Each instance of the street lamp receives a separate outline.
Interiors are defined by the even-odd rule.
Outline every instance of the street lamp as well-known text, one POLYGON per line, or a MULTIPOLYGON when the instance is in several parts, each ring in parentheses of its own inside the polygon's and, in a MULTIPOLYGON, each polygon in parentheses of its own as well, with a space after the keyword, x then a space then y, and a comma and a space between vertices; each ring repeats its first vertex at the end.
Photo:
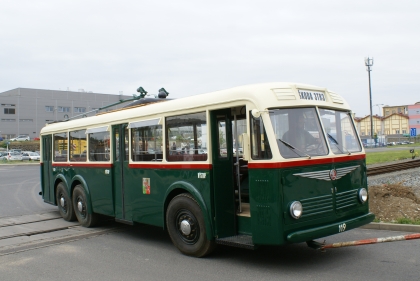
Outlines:
POLYGON ((371 85, 371 80, 370 76, 371 68, 373 65, 373 58, 368 58, 370 57, 366 58, 365 57, 365 62, 366 68, 368 72, 369 84, 369 88, 370 106, 370 114, 371 132, 371 137, 373 140, 373 125, 372 108, 372 102, 371 85))

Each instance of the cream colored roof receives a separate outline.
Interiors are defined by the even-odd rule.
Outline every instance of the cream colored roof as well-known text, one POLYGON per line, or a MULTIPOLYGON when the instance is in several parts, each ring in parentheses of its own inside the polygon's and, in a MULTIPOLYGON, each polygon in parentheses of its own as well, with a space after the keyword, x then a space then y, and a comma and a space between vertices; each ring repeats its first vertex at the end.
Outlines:
POLYGON ((59 131, 64 131, 69 129, 86 128, 91 128, 112 124, 126 123, 141 119, 146 120, 164 116, 168 116, 177 114, 209 109, 226 108, 234 104, 242 103, 260 110, 271 108, 298 106, 317 106, 350 110, 348 103, 340 96, 323 88, 304 84, 279 82, 267 83, 249 85, 176 99, 148 105, 95 116, 68 121, 50 124, 44 127, 41 131, 41 135, 59 131), (321 92, 325 95, 325 101, 311 100, 300 99, 298 90, 303 90, 321 92))

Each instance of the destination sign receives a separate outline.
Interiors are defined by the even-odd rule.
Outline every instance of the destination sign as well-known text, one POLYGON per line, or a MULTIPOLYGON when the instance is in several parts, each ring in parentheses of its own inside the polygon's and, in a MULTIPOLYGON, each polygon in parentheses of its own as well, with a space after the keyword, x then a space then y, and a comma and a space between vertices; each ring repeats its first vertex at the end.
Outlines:
POLYGON ((312 91, 302 90, 298 90, 300 98, 301 99, 308 100, 325 101, 326 101, 325 96, 325 94, 321 92, 312 91))

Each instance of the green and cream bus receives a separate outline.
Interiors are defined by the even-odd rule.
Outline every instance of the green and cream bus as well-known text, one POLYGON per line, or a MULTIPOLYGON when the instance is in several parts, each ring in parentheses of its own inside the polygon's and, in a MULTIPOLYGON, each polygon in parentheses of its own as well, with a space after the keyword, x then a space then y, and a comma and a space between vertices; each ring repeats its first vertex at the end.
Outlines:
POLYGON ((350 108, 342 97, 324 88, 294 83, 266 83, 245 86, 177 99, 153 98, 141 99, 122 109, 90 117, 48 124, 41 131, 41 190, 44 201, 57 206, 62 217, 67 221, 77 220, 85 227, 94 227, 99 215, 114 217, 116 221, 129 224, 150 224, 167 230, 174 244, 183 254, 199 257, 209 254, 217 243, 253 249, 258 246, 305 242, 310 246, 316 245, 315 239, 342 232, 372 222, 374 215, 369 213, 365 153, 354 125, 350 108))

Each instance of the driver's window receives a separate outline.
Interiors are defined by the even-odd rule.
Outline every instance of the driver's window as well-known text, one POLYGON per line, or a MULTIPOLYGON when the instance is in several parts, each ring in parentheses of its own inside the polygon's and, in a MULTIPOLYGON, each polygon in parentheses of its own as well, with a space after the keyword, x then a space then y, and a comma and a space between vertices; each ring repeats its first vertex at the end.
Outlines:
POLYGON ((293 109, 278 109, 270 110, 270 117, 279 147, 281 155, 285 158, 294 158, 312 156, 326 155, 328 152, 325 140, 315 108, 295 108, 293 109))

